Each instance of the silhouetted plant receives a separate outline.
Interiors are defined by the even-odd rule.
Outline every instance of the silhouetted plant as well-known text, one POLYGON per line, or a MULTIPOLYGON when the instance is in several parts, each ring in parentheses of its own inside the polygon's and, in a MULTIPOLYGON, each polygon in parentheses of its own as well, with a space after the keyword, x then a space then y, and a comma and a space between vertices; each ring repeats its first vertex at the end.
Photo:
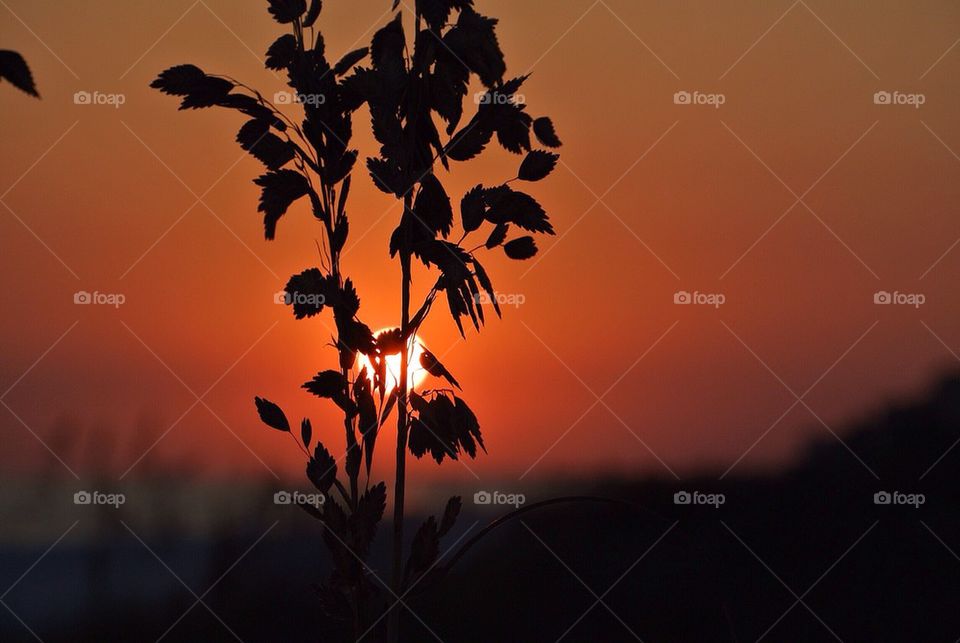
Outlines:
MULTIPOLYGON (((335 563, 331 577, 318 588, 330 638, 353 640, 387 619, 387 640, 399 640, 398 595, 428 586, 438 558, 440 540, 452 529, 462 505, 459 496, 450 499, 439 521, 432 516, 416 531, 406 563, 403 556, 405 465, 407 448, 418 459, 428 453, 439 463, 484 449, 478 419, 452 388, 412 391, 407 376, 416 335, 440 293, 444 293, 451 316, 463 336, 465 316, 477 331, 484 323, 484 301, 500 316, 496 293, 476 254, 500 247, 510 259, 530 259, 538 249, 530 234, 506 241, 512 230, 554 234, 548 217, 535 198, 508 185, 515 181, 539 181, 553 172, 558 156, 532 147, 531 132, 545 147, 561 146, 549 118, 533 119, 516 95, 527 76, 505 81, 506 65, 495 34, 496 20, 476 13, 472 0, 417 0, 413 18, 416 36, 409 45, 400 13, 373 36, 371 46, 348 53, 332 67, 325 58, 323 37, 313 29, 322 8, 317 0, 269 0, 269 11, 277 21, 291 28, 266 51, 266 68, 286 72, 304 115, 301 123, 294 122, 257 91, 230 77, 209 74, 190 64, 166 69, 151 86, 182 98, 181 109, 223 106, 250 117, 237 136, 238 143, 268 168, 254 183, 262 188, 260 204, 267 239, 274 239, 278 222, 294 201, 308 197, 314 217, 323 225, 321 264, 291 277, 284 289, 297 319, 313 317, 330 308, 336 325, 339 368, 318 373, 302 388, 337 405, 343 414, 345 483, 340 480, 338 462, 318 439, 309 453, 314 431, 309 418, 301 420, 299 446, 307 456, 306 475, 323 495, 335 488, 344 504, 329 496, 322 508, 302 507, 324 523, 324 539, 335 563), (365 160, 374 185, 403 202, 403 213, 390 241, 390 255, 400 260, 402 305, 399 326, 376 336, 360 318, 360 299, 350 279, 342 273, 341 254, 348 237, 347 201, 358 151, 350 148, 353 113, 367 105, 380 153, 365 160), (386 505, 386 484, 369 485, 377 438, 395 407, 397 416, 392 585, 388 596, 366 573, 365 562, 386 505), (525 156, 515 177, 499 185, 473 187, 460 200, 461 235, 453 243, 454 215, 451 199, 434 170, 478 156, 495 136, 504 149, 525 156), (437 278, 416 310, 411 307, 412 258, 437 271, 437 278), (476 113, 460 128, 471 75, 476 75, 486 90, 478 95, 476 113), (484 241, 467 250, 464 241, 487 223, 491 228, 484 241), (386 359, 399 354, 399 376, 392 382, 386 359), (366 356, 373 372, 355 369, 358 352, 366 356), (446 124, 443 137, 434 116, 446 124), (365 469, 364 491, 360 490, 361 469, 365 469)), ((260 417, 268 426, 296 437, 284 412, 270 400, 255 398, 260 417)), ((460 384, 432 353, 423 351, 419 366, 459 390, 460 384)))
POLYGON ((10 50, 0 50, 0 82, 6 80, 19 89, 34 97, 39 97, 30 69, 23 57, 17 52, 10 50))

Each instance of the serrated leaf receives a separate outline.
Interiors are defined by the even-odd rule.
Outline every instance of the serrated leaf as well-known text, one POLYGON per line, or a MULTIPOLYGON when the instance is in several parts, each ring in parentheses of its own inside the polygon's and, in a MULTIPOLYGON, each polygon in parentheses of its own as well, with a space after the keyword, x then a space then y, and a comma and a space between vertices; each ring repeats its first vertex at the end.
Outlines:
POLYGON ((548 234, 554 234, 554 230, 545 212, 538 202, 530 195, 512 190, 503 186, 498 188, 488 189, 486 193, 489 207, 486 214, 486 218, 493 223, 512 223, 525 230, 532 232, 544 232, 548 234))
POLYGON ((271 122, 266 120, 254 119, 246 123, 238 132, 237 139, 243 149, 249 152, 269 169, 274 170, 278 169, 294 158, 294 148, 290 143, 270 132, 271 122))
POLYGON ((489 236, 485 244, 486 249, 492 249, 501 245, 504 241, 509 230, 509 224, 501 223, 496 225, 494 229, 489 236))
POLYGON ((34 97, 39 97, 30 69, 23 57, 17 52, 9 50, 0 50, 0 80, 5 79, 17 88, 34 97))
POLYGON ((341 372, 332 370, 320 371, 312 380, 303 384, 302 387, 314 395, 323 398, 333 399, 343 395, 345 388, 345 380, 341 372))
POLYGON ((307 9, 305 0, 269 0, 269 6, 268 10, 277 22, 284 24, 291 23, 304 14, 307 9))
POLYGON ((297 53, 298 47, 296 38, 291 34, 285 34, 277 39, 267 50, 265 64, 266 68, 274 70, 280 70, 285 69, 292 64, 297 53))
POLYGON ((461 203, 461 212, 462 224, 464 231, 468 233, 477 230, 483 222, 486 208, 485 199, 485 192, 482 185, 477 185, 463 196, 461 203))
POLYGON ((364 48, 357 49, 348 53, 334 66, 333 71, 336 76, 342 75, 349 71, 361 60, 366 57, 369 51, 365 46, 364 48))
POLYGON ((290 277, 285 287, 286 302, 292 305, 294 314, 297 319, 302 319, 306 317, 312 317, 320 313, 328 302, 333 285, 330 277, 326 276, 317 268, 311 268, 290 277))
POLYGON ((320 492, 326 495, 336 479, 337 469, 336 461, 322 443, 318 442, 315 447, 314 452, 307 464, 306 469, 306 474, 308 478, 320 492))
POLYGON ((533 182, 541 180, 549 175, 554 170, 560 155, 540 150, 532 150, 526 157, 521 165, 518 175, 519 179, 533 182))
POLYGON ((277 430, 282 431, 289 432, 290 428, 289 423, 284 413, 280 407, 274 403, 264 398, 255 397, 255 403, 260 419, 268 426, 277 430))
POLYGON ((425 226, 435 234, 440 233, 445 239, 449 234, 452 228, 453 214, 449 198, 442 185, 435 175, 430 174, 422 179, 421 186, 416 198, 413 210, 413 214, 419 223, 425 226))
POLYGON ((483 127, 476 121, 472 121, 456 134, 445 148, 445 155, 455 161, 466 161, 475 157, 483 151, 492 137, 493 132, 483 127))
POLYGON ((438 536, 442 538, 453 528, 462 508, 462 499, 458 496, 453 496, 448 501, 438 529, 438 536))
POLYGON ((555 131, 554 126, 550 118, 544 117, 536 119, 533 123, 533 130, 536 137, 543 145, 553 148, 559 148, 562 144, 555 131))
POLYGON ((266 240, 274 240, 277 221, 282 217, 293 202, 309 193, 310 187, 306 178, 297 171, 286 169, 282 169, 277 171, 269 172, 256 179, 254 183, 263 188, 261 194, 258 210, 264 213, 264 224, 266 240))
POLYGON ((532 236, 526 236, 510 241, 504 245, 504 252, 510 258, 516 260, 524 260, 529 259, 536 255, 537 251, 537 247, 532 236))

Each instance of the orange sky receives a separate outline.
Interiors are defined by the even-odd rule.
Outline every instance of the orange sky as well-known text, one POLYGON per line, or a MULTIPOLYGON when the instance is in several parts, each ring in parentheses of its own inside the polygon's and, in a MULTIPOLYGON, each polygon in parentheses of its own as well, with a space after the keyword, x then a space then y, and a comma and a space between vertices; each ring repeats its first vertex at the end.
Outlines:
MULTIPOLYGON (((555 175, 530 189, 551 214, 558 236, 541 240, 541 255, 521 265, 495 256, 484 261, 500 293, 522 295, 525 302, 463 343, 441 306, 422 336, 458 378, 480 419, 490 454, 462 465, 419 462, 414 473, 464 482, 607 471, 682 477, 702 466, 741 470, 776 464, 886 400, 915 393, 960 350, 960 311, 952 284, 960 274, 960 219, 960 132, 958 87, 960 7, 950 2, 822 2, 648 3, 629 0, 560 0, 544 13, 543 3, 476 0, 480 12, 502 18, 499 33, 511 73, 534 72, 522 91, 535 113, 552 115, 565 146, 555 175), (872 296, 878 290, 925 294, 922 307, 876 306, 872 296), (673 104, 678 90, 724 94, 722 107, 673 104), (878 90, 924 94, 922 107, 873 104, 878 90), (674 292, 723 293, 721 307, 674 305, 674 292)), ((0 47, 22 51, 35 71, 42 102, 1 85, 3 158, 0 164, 0 276, 4 357, 0 369, 3 468, 24 471, 40 464, 66 474, 38 437, 82 478, 99 465, 123 473, 158 439, 129 475, 186 467, 227 476, 298 473, 301 459, 290 441, 258 424, 251 398, 260 394, 282 404, 290 416, 311 415, 317 436, 339 449, 342 435, 332 411, 297 388, 315 372, 336 363, 323 322, 297 322, 271 299, 290 274, 316 264, 315 224, 301 204, 281 223, 277 241, 265 243, 252 180, 262 169, 232 141, 243 119, 221 111, 177 112, 177 102, 147 87, 160 70, 186 61, 245 80, 269 95, 285 87, 259 60, 280 31, 257 0, 45 2, 9 0, 0 9, 0 47), (73 305, 77 290, 125 294, 121 308, 73 305), (124 94, 120 108, 73 104, 76 91, 124 94)), ((399 208, 358 171, 350 198, 351 234, 345 263, 362 296, 364 320, 375 328, 398 323, 398 268, 385 251, 399 208)), ((321 20, 331 59, 370 40, 370 28, 388 19, 389 0, 327 0, 321 20)), ((477 182, 510 178, 519 159, 499 150, 443 179, 455 200, 477 182)), ((373 152, 365 112, 354 121, 361 151, 373 152)), ((391 458, 384 439, 378 469, 386 477, 391 458)))

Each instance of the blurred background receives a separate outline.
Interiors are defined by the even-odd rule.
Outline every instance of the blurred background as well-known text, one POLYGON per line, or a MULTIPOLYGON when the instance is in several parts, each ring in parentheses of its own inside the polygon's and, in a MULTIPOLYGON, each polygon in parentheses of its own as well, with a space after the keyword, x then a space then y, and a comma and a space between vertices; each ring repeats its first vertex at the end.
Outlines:
MULTIPOLYGON (((550 4, 476 0, 478 12, 496 17, 510 75, 533 73, 522 89, 532 113, 551 115, 565 146, 555 175, 531 189, 559 231, 530 262, 485 259, 497 290, 516 304, 464 342, 443 313, 429 320, 421 339, 457 377, 480 420, 489 455, 459 463, 410 462, 412 511, 438 513, 448 495, 463 495, 467 509, 451 544, 512 507, 473 505, 478 491, 523 494, 527 503, 566 494, 594 493, 624 499, 632 506, 557 506, 505 527, 462 559, 447 591, 411 607, 433 628, 411 640, 490 641, 510 623, 529 640, 957 640, 960 624, 948 599, 960 583, 960 534, 955 513, 960 301, 953 286, 960 270, 958 85, 960 9, 954 2, 657 2, 566 0, 550 4), (923 494, 924 504, 875 505, 874 493, 923 494), (675 504, 674 493, 724 496, 723 506, 675 504), (575 619, 626 571, 620 582, 583 620, 575 619), (466 623, 450 599, 474 606, 466 623), (892 600, 891 593, 920 596, 908 606, 892 600)), ((232 140, 243 119, 220 111, 177 112, 176 101, 147 87, 163 68, 188 62, 257 87, 268 97, 286 84, 262 66, 263 53, 280 33, 260 0, 68 1, 1 0, 0 47, 23 53, 37 80, 41 101, 0 84, 0 289, 4 296, 0 374, 0 634, 6 640, 269 640, 283 622, 283 640, 317 640, 310 584, 324 575, 324 554, 311 519, 273 501, 276 491, 305 489, 301 451, 257 421, 252 396, 276 400, 292 417, 311 417, 317 438, 341 449, 334 412, 297 387, 334 361, 328 319, 297 322, 273 297, 291 275, 316 264, 317 226, 301 204, 285 217, 276 241, 264 243, 254 178, 262 168, 232 140), (121 507, 74 504, 74 493, 124 494, 121 507), (104 294, 117 304, 75 304, 77 293, 104 294)), ((386 249, 401 208, 359 171, 354 179, 345 270, 358 285, 366 321, 375 328, 397 325, 399 272, 386 249)), ((326 0, 320 21, 331 60, 364 44, 391 16, 389 1, 326 0)), ((509 179, 520 159, 493 149, 445 180, 455 201, 474 184, 509 179)), ((360 150, 374 150, 365 111, 354 122, 360 150)), ((391 480, 391 457, 380 457, 373 478, 391 480)), ((425 292, 431 281, 419 273, 414 291, 425 292)))

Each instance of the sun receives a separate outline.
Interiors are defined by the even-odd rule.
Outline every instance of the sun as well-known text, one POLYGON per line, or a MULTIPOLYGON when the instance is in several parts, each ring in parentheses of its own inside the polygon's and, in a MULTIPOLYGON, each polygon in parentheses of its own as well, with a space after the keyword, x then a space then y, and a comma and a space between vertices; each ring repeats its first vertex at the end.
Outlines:
MULTIPOLYGON (((426 378, 428 373, 420 364, 420 357, 424 351, 421 340, 415 336, 408 366, 408 387, 415 390, 426 378)), ((401 368, 401 357, 398 353, 386 356, 386 363, 387 383, 386 388, 387 392, 392 391, 399 383, 401 368)), ((362 353, 358 355, 358 360, 356 365, 358 372, 365 367, 369 378, 373 381, 374 366, 369 358, 362 353)), ((389 328, 384 328, 374 332, 375 337, 382 333, 393 330, 389 328)))

